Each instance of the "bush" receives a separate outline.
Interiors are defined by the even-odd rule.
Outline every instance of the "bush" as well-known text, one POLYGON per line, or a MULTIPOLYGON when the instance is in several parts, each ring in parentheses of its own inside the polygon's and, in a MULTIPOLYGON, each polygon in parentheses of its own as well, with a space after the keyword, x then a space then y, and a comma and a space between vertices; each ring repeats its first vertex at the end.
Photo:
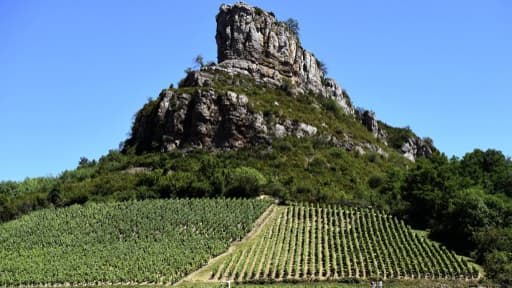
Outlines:
POLYGON ((272 182, 267 185, 263 188, 263 192, 278 199, 279 203, 280 204, 284 204, 289 200, 290 196, 287 189, 279 182, 272 182))
POLYGON ((254 7, 255 11, 255 14, 258 16, 260 16, 264 14, 264 12, 261 8, 257 7, 254 7))
POLYGON ((321 101, 322 107, 327 111, 333 114, 338 119, 342 117, 344 113, 344 111, 335 99, 332 99, 328 98, 330 99, 325 99, 321 101))
POLYGON ((365 155, 367 155, 366 157, 369 162, 374 163, 379 163, 380 161, 380 155, 378 153, 374 152, 370 152, 365 155))
POLYGON ((54 187, 48 194, 47 201, 51 203, 56 206, 60 206, 62 203, 62 199, 60 191, 57 187, 54 187))
POLYGON ((226 170, 226 180, 227 186, 226 193, 228 197, 253 197, 258 196, 261 189, 267 182, 266 178, 257 170, 253 168, 247 167, 241 167, 226 170))
POLYGON ((293 145, 289 142, 285 140, 281 140, 283 141, 276 141, 274 145, 274 148, 279 151, 282 152, 286 152, 291 151, 294 149, 293 145))
POLYGON ((83 193, 78 193, 70 196, 66 202, 65 205, 67 206, 75 204, 82 204, 86 203, 89 199, 89 197, 87 193, 81 192, 83 193))
POLYGON ((368 180, 368 186, 373 189, 375 189, 381 187, 384 183, 384 177, 380 175, 374 174, 370 176, 368 180))
POLYGON ((298 37, 299 33, 300 30, 298 21, 297 20, 293 18, 289 18, 284 22, 288 29, 292 32, 298 37))
POLYGON ((191 173, 178 171, 166 176, 160 177, 156 187, 156 190, 160 196, 160 198, 187 197, 188 196, 189 188, 195 180, 195 175, 191 173))
POLYGON ((324 169, 328 169, 330 165, 329 164, 326 158, 320 155, 316 156, 309 162, 307 167, 308 171, 319 173, 322 173, 326 170, 324 169))
POLYGON ((324 76, 327 75, 328 71, 326 64, 317 58, 316 61, 317 65, 319 69, 323 74, 324 76))
POLYGON ((0 222, 11 220, 14 216, 14 212, 12 207, 9 204, 9 202, 6 196, 0 194, 0 222))
POLYGON ((512 285, 512 253, 509 253, 501 251, 494 251, 486 256, 485 260, 484 265, 486 269, 486 273, 488 277, 506 285, 512 285))

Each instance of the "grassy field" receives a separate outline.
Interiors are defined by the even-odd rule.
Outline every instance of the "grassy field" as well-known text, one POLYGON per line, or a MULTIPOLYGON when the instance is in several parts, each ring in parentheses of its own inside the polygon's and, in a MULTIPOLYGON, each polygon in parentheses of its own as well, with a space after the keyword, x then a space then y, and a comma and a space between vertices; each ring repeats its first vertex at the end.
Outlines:
POLYGON ((84 206, 73 206, 61 209, 48 209, 39 211, 0 225, 0 286, 67 283, 71 285, 87 283, 173 283, 207 263, 212 257, 225 251, 233 241, 240 240, 253 228, 253 224, 269 206, 269 202, 258 200, 203 199, 184 200, 150 200, 138 202, 123 202, 104 204, 91 203, 84 206))

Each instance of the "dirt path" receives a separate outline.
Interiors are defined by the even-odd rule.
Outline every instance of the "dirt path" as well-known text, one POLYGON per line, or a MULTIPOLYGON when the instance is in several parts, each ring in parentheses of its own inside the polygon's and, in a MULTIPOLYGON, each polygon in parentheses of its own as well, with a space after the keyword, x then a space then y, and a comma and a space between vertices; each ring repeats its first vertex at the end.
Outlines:
POLYGON ((255 228, 246 235, 241 241, 235 242, 229 247, 227 251, 212 259, 208 263, 208 264, 190 274, 174 284, 173 286, 179 285, 183 283, 204 282, 218 282, 218 280, 210 280, 210 271, 212 266, 222 261, 231 254, 236 251, 239 246, 253 239, 262 232, 267 223, 271 222, 271 219, 273 219, 279 214, 278 211, 282 210, 276 205, 272 205, 255 221, 255 228))

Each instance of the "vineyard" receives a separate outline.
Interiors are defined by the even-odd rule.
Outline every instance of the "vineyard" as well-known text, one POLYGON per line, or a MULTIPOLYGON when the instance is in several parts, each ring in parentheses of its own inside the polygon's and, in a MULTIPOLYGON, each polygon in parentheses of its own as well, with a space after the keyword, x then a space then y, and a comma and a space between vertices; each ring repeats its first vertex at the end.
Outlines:
POLYGON ((478 277, 478 272, 460 257, 414 232, 402 222, 393 217, 368 209, 343 208, 334 206, 291 206, 280 208, 271 221, 255 240, 243 246, 211 265, 208 274, 209 280, 224 280, 229 279, 242 282, 266 281, 331 280, 352 278, 373 279, 472 279, 478 277))
POLYGON ((269 207, 270 203, 258 200, 198 199, 196 200, 158 200, 101 204, 90 204, 59 209, 50 209, 38 211, 13 221, 0 225, 0 286, 63 283, 75 284, 92 283, 174 283, 185 275, 205 264, 214 256, 224 252, 233 241, 242 239, 252 228, 254 221, 269 207))

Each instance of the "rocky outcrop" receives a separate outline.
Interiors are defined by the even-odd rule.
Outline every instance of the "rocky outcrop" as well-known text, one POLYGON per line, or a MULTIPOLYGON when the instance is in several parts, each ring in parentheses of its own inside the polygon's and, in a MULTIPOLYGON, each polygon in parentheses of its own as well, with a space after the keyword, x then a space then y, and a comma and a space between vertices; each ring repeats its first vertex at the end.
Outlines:
POLYGON ((313 126, 308 124, 295 121, 286 120, 284 121, 279 121, 282 123, 277 123, 274 128, 274 133, 273 133, 276 137, 281 138, 287 136, 294 136, 300 138, 304 137, 313 136, 317 134, 318 129, 313 126))
POLYGON ((142 109, 138 114, 132 132, 132 136, 127 142, 127 147, 135 147, 135 151, 171 151, 178 148, 229 149, 237 149, 248 145, 269 144, 274 137, 280 138, 288 136, 301 137, 313 136, 317 134, 318 128, 305 123, 283 119, 275 119, 271 121, 264 118, 262 113, 252 111, 248 105, 248 99, 245 95, 232 92, 219 93, 212 89, 206 91, 198 90, 193 93, 178 93, 173 90, 165 90, 155 102, 145 105, 154 107, 148 110, 142 109))
POLYGON ((353 109, 349 99, 342 91, 340 87, 334 80, 326 78, 320 61, 311 53, 305 50, 301 45, 297 33, 285 23, 277 20, 274 15, 243 3, 237 3, 233 5, 222 5, 216 18, 217 22, 217 29, 216 36, 218 55, 218 66, 209 69, 219 69, 232 73, 239 73, 248 75, 260 82, 272 85, 279 86, 284 84, 293 85, 297 93, 302 93, 310 91, 322 96, 334 99, 342 106, 346 113, 353 114, 353 109))
POLYGON ((168 151, 178 148, 192 147, 209 149, 214 148, 221 148, 236 149, 244 146, 249 142, 254 144, 268 142, 268 133, 267 126, 261 113, 253 113, 248 110, 248 100, 246 96, 230 92, 220 95, 211 89, 204 91, 199 90, 192 94, 183 93, 179 94, 172 90, 164 92, 157 101, 156 109, 147 116, 143 115, 138 116, 137 122, 139 123, 132 133, 132 141, 139 151, 153 150, 168 151), (146 129, 149 125, 152 129, 146 129))
POLYGON ((425 139, 421 139, 417 137, 409 137, 406 142, 404 142, 401 148, 402 155, 408 159, 414 162, 418 157, 431 157, 435 149, 430 141, 426 141, 425 139))
POLYGON ((356 109, 356 110, 355 114, 357 118, 367 129, 369 131, 377 138, 382 140, 385 144, 386 140, 387 134, 385 130, 380 128, 378 122, 378 121, 375 115, 375 112, 369 110, 361 109, 356 109))
MULTIPOLYGON (((307 93, 307 98, 313 95, 335 100, 350 117, 342 121, 358 121, 377 138, 386 143, 387 135, 384 126, 380 127, 374 113, 365 109, 354 111, 348 95, 333 79, 326 78, 320 61, 311 53, 302 47, 296 31, 289 24, 277 20, 273 14, 243 3, 237 3, 233 5, 222 5, 216 18, 217 24, 216 38, 218 49, 218 64, 209 64, 195 71, 189 71, 179 85, 180 89, 171 89, 163 91, 158 99, 147 104, 137 115, 130 138, 125 143, 125 149, 134 149, 139 152, 150 151, 170 151, 176 149, 196 148, 211 149, 236 149, 250 145, 270 144, 274 138, 292 136, 301 138, 314 136, 334 146, 360 153, 375 152, 387 158, 381 142, 373 144, 363 139, 353 139, 354 133, 347 131, 326 132, 328 126, 324 123, 318 127, 292 119, 284 119, 284 113, 264 114, 253 110, 249 104, 248 96, 228 90, 247 91, 270 88, 282 95, 283 89, 288 95, 299 97, 307 93), (237 89, 241 86, 249 89, 237 89)), ((393 141, 392 146, 413 161, 416 157, 430 155, 432 150, 416 138, 411 138, 400 148, 403 138, 398 141, 393 141)), ((333 101, 317 101, 312 107, 312 113, 316 113, 320 103, 329 103, 333 101)), ((277 100, 274 106, 280 106, 277 100)))

